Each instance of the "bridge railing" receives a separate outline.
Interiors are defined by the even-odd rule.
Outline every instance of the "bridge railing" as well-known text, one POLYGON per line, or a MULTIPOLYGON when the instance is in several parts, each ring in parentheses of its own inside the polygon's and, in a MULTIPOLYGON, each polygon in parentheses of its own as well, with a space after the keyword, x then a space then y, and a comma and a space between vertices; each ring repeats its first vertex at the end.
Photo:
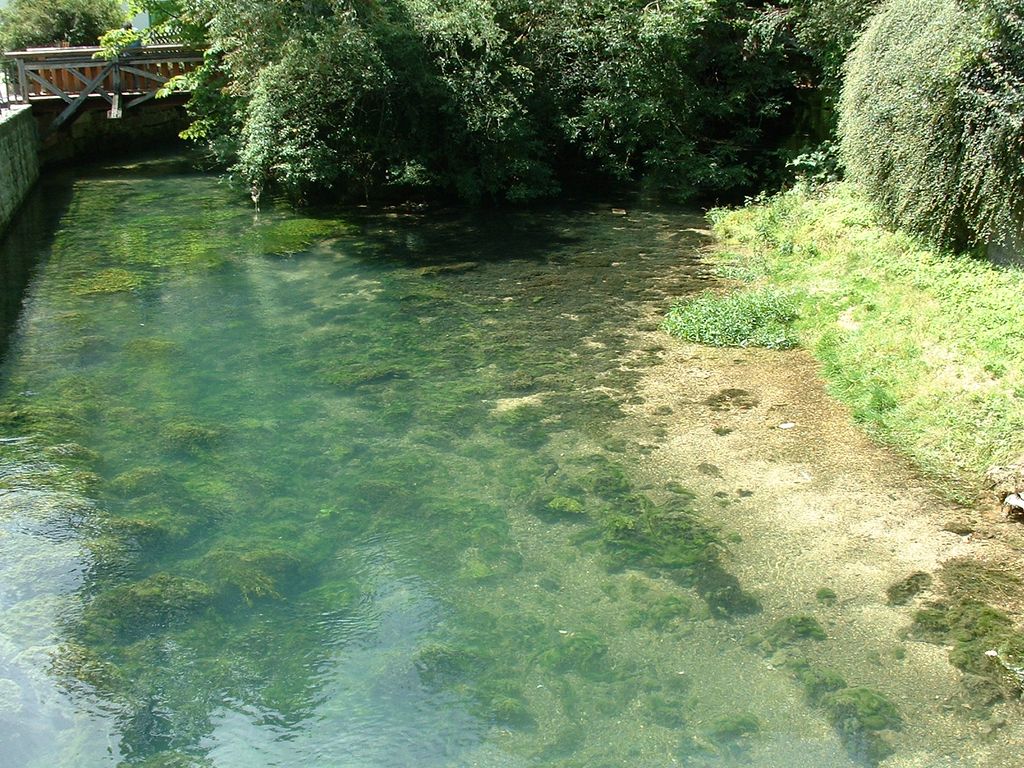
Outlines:
POLYGON ((164 44, 129 48, 116 59, 108 60, 93 58, 101 49, 93 47, 47 48, 5 53, 5 78, 8 90, 7 99, 12 103, 26 103, 64 102, 66 106, 51 126, 55 128, 70 119, 88 99, 103 99, 109 104, 108 117, 117 118, 127 109, 153 98, 161 87, 174 76, 187 73, 203 63, 202 53, 178 44, 164 44))

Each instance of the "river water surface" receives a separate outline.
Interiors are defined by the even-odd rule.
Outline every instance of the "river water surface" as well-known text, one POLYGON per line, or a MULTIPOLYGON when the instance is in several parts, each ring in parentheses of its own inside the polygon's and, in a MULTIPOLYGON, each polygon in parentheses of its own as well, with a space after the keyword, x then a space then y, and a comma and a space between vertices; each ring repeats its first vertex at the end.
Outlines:
POLYGON ((640 485, 637 470, 656 435, 632 435, 620 428, 644 364, 656 364, 658 348, 629 348, 643 309, 705 286, 708 277, 696 254, 701 220, 676 210, 638 210, 616 215, 609 206, 477 215, 358 210, 341 218, 254 211, 214 178, 153 162, 51 180, 36 204, 50 208, 9 237, 4 295, 5 320, 0 400, 0 763, 12 768, 319 766, 353 768, 404 766, 707 766, 842 767, 900 760, 902 716, 885 692, 863 687, 804 655, 824 637, 812 614, 772 623, 759 619, 758 585, 739 582, 729 569, 731 538, 678 480, 640 485))

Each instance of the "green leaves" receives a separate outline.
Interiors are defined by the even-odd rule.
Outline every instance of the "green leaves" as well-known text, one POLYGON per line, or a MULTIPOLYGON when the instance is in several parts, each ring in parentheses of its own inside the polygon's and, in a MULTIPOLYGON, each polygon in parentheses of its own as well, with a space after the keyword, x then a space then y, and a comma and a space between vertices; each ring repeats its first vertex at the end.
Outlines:
POLYGON ((733 346, 740 347, 755 346, 776 349, 785 349, 797 346, 797 338, 790 324, 797 318, 796 305, 790 297, 770 289, 744 291, 722 296, 707 291, 677 304, 668 314, 664 325, 672 334, 689 341, 717 346, 733 346))
POLYGON ((327 188, 352 196, 449 192, 465 200, 525 200, 555 194, 563 177, 585 173, 598 179, 647 180, 676 199, 738 194, 780 162, 775 150, 789 132, 781 120, 796 84, 776 49, 751 53, 744 48, 752 13, 748 4, 731 0, 664 0, 660 3, 602 0, 470 0, 322 1, 313 3, 182 0, 179 13, 194 29, 201 20, 216 58, 207 63, 191 106, 200 128, 189 132, 210 142, 248 185, 274 187, 301 201, 327 188))
POLYGON ((61 44, 95 46, 102 34, 122 24, 123 14, 120 3, 116 0, 13 0, 0 13, 0 46, 5 51, 19 50, 29 46, 47 46, 61 44))

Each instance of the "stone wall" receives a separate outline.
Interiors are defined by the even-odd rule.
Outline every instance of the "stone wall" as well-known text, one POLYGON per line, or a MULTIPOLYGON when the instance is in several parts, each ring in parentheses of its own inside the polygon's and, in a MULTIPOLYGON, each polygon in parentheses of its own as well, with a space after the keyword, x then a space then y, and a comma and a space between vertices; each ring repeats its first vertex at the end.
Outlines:
POLYGON ((38 142, 35 122, 29 108, 18 107, 0 112, 0 232, 5 231, 21 204, 39 176, 38 142))

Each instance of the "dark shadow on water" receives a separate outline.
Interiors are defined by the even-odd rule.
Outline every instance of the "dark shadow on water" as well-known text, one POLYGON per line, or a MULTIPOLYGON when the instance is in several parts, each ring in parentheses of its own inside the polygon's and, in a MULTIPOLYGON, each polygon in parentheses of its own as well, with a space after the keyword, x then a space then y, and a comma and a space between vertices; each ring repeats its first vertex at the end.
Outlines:
POLYGON ((39 181, 15 215, 10 227, 0 240, 0 364, 4 360, 13 335, 17 328, 30 281, 50 250, 60 222, 72 198, 72 186, 68 177, 61 175, 39 181))

